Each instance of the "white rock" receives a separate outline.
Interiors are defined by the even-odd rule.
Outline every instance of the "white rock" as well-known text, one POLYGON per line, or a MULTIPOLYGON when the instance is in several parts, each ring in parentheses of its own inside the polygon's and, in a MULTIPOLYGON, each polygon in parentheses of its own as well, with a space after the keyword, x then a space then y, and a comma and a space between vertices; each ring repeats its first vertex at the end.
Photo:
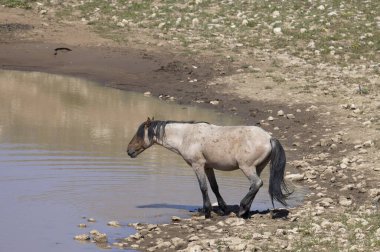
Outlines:
POLYGON ((267 120, 269 121, 273 121, 275 119, 271 116, 269 116, 267 120))
POLYGON ((188 252, 202 252, 203 250, 203 248, 199 245, 195 245, 193 246, 189 246, 187 249, 188 252))
POLYGON ((242 22, 243 27, 244 26, 248 25, 248 23, 249 23, 247 19, 244 19, 242 22))
POLYGON ((304 180, 304 174, 288 174, 290 175, 286 175, 285 178, 292 181, 299 181, 304 180))
POLYGON ((295 116, 292 114, 288 114, 285 116, 289 119, 295 119, 295 116))
POLYGON ((319 10, 325 10, 325 6, 323 5, 321 5, 316 8, 319 10))
POLYGON ((273 18, 276 18, 280 16, 280 12, 276 10, 276 11, 273 12, 272 15, 273 18))
POLYGON ((174 245, 176 250, 184 248, 186 245, 185 239, 184 241, 183 239, 176 237, 175 237, 171 239, 172 244, 174 245))
POLYGON ((87 234, 80 234, 82 235, 77 235, 73 238, 76 240, 85 241, 86 240, 90 240, 90 236, 87 234))
POLYGON ((259 240, 263 239, 263 236, 261 234, 257 233, 253 233, 252 235, 252 239, 255 240, 259 240))
POLYGON ((159 23, 158 27, 159 29, 163 28, 166 24, 166 22, 162 22, 160 23, 159 23))
POLYGON ((218 105, 219 103, 219 101, 217 100, 214 100, 210 101, 210 104, 214 105, 218 105))
POLYGON ((277 113, 278 116, 284 116, 284 111, 283 110, 279 110, 277 113))
POLYGON ((120 227, 121 226, 119 222, 117 221, 110 221, 106 224, 109 226, 116 227, 120 227))
POLYGON ((181 218, 177 216, 172 216, 171 219, 173 222, 177 222, 181 221, 181 218))
POLYGON ((307 48, 314 49, 315 49, 315 43, 313 40, 309 42, 307 46, 307 48))
POLYGON ((281 27, 277 27, 273 29, 274 34, 277 35, 282 35, 283 34, 282 31, 281 27))
POLYGON ((199 26, 199 19, 198 18, 194 18, 192 21, 192 27, 194 28, 198 26, 199 26))
POLYGON ((352 205, 352 200, 347 198, 344 196, 340 196, 339 199, 339 204, 343 206, 348 206, 352 205))
POLYGON ((146 91, 148 92, 144 92, 144 96, 150 97, 152 94, 150 91, 146 91))

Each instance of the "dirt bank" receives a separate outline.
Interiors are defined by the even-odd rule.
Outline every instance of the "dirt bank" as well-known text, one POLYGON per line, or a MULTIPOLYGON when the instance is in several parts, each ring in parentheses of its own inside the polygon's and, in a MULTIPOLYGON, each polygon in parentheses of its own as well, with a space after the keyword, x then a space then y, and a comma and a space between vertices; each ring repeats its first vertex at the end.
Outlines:
MULTIPOLYGON (((139 42, 135 45, 125 45, 103 37, 91 31, 88 25, 81 22, 63 22, 53 15, 44 16, 40 7, 28 11, 0 7, 0 68, 7 69, 38 71, 71 75, 98 81, 107 86, 138 92, 150 92, 155 96, 181 103, 210 107, 226 113, 233 113, 245 120, 247 124, 258 124, 279 138, 286 148, 288 156, 288 171, 294 174, 287 177, 295 183, 310 187, 311 193, 301 207, 290 209, 289 215, 273 219, 270 213, 255 213, 247 221, 233 217, 216 217, 209 221, 196 216, 189 220, 176 220, 168 225, 151 226, 135 224, 138 234, 120 241, 116 246, 129 247, 145 250, 167 250, 186 249, 190 251, 211 250, 309 250, 378 250, 380 245, 379 216, 378 207, 380 195, 379 140, 379 75, 375 64, 362 62, 342 66, 331 62, 317 62, 293 55, 283 50, 270 50, 258 48, 243 48, 236 52, 224 50, 215 55, 212 50, 190 54, 185 53, 184 48, 173 45, 167 37, 162 38, 160 46, 152 46, 151 41, 158 39, 144 30, 144 36, 150 43, 139 42), (54 50, 62 47, 71 49, 54 50)), ((130 29, 127 36, 138 37, 140 29, 130 29)), ((204 46, 195 44, 195 48, 204 46)))

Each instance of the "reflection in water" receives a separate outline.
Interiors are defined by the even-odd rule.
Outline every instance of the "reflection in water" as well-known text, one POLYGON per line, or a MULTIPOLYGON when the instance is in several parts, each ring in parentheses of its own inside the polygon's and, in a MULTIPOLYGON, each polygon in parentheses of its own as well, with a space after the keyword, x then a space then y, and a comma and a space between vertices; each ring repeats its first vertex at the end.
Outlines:
MULTIPOLYGON (((47 74, 0 71, 0 200, 7 203, 5 207, 0 208, 0 215, 9 217, 1 221, 2 229, 8 228, 7 232, 0 231, 0 250, 13 248, 7 240, 19 233, 28 233, 30 238, 28 246, 38 248, 42 251, 52 249, 66 251, 78 251, 71 240, 74 235, 84 231, 76 229, 76 225, 81 221, 80 216, 92 216, 105 222, 115 218, 125 224, 134 221, 157 222, 168 220, 171 215, 185 215, 189 209, 201 206, 202 200, 196 179, 191 169, 176 155, 160 147, 153 147, 135 159, 130 159, 125 152, 127 144, 139 124, 149 116, 153 116, 158 119, 207 121, 224 125, 236 124, 236 120, 211 111, 171 104, 140 95, 107 88, 79 79, 47 74)), ((237 204, 249 188, 248 181, 240 171, 217 174, 221 192, 228 204, 237 204)), ((262 188, 254 202, 253 208, 265 209, 271 206, 266 188, 262 188)), ((127 235, 128 230, 123 230, 118 236, 127 235)), ((302 197, 298 196, 293 200, 293 204, 302 197)), ((210 193, 211 198, 215 203, 215 197, 210 193)), ((262 176, 267 176, 267 168, 262 176)))

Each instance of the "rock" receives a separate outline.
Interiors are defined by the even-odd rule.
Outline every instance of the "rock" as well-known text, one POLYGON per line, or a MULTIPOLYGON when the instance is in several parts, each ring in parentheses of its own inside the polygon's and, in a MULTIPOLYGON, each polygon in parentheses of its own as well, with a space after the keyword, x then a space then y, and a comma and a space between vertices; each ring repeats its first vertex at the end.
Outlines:
POLYGON ((263 239, 263 236, 261 234, 257 233, 253 233, 252 235, 252 239, 255 240, 259 240, 263 239))
POLYGON ((340 166, 340 168, 345 169, 347 168, 347 164, 343 163, 341 163, 340 166))
POLYGON ((269 121, 273 121, 275 119, 271 116, 269 116, 267 120, 269 121))
POLYGON ((326 197, 327 198, 323 198, 319 200, 319 204, 324 207, 328 207, 334 204, 334 200, 330 198, 326 197))
POLYGON ((107 243, 108 239, 106 234, 104 233, 102 233, 97 230, 93 230, 91 231, 90 232, 90 233, 92 237, 93 241, 95 241, 97 243, 107 243))
POLYGON ((276 236, 282 236, 286 235, 287 231, 286 233, 286 230, 282 229, 277 229, 276 232, 276 236))
POLYGON ((119 222, 117 221, 110 221, 106 224, 109 226, 116 227, 120 227, 121 226, 119 222))
POLYGON ((213 232, 218 229, 216 226, 212 225, 212 226, 205 227, 204 229, 209 231, 213 232))
POLYGON ((149 231, 155 230, 159 227, 158 226, 157 224, 148 224, 147 227, 148 232, 149 231))
POLYGON ((243 225, 245 224, 245 220, 240 218, 229 218, 225 220, 225 223, 231 226, 238 226, 243 225))
POLYGON ((166 249, 168 248, 172 245, 171 242, 167 241, 161 241, 163 242, 159 242, 156 246, 156 247, 159 252, 159 250, 163 251, 161 250, 166 249))
POLYGON ((374 146, 374 142, 371 140, 367 140, 369 141, 364 142, 362 146, 367 148, 370 147, 374 146))
POLYGON ((197 241, 201 239, 197 236, 193 235, 189 237, 188 240, 190 242, 197 241))
POLYGON ((219 103, 219 101, 217 100, 214 100, 210 101, 210 104, 214 105, 218 105, 219 103))
POLYGON ((181 218, 177 216, 172 216, 171 219, 173 222, 177 222, 181 221, 181 218))
POLYGON ((319 10, 325 10, 325 6, 324 5, 320 5, 316 8, 319 10))
POLYGON ((188 252, 199 252, 203 251, 203 248, 199 245, 192 245, 194 246, 189 246, 187 249, 188 252))
POLYGON ((283 110, 279 110, 277 113, 278 116, 284 116, 284 111, 283 110))
POLYGON ((295 119, 295 116, 292 114, 288 114, 285 116, 289 119, 295 119))
POLYGON ((148 92, 144 92, 144 96, 150 97, 152 94, 150 91, 146 91, 148 92))
POLYGON ((77 227, 82 228, 86 228, 87 226, 87 224, 83 223, 77 225, 79 226, 77 227))
POLYGON ((97 221, 93 218, 88 218, 87 221, 90 222, 95 222, 97 221))
POLYGON ((282 31, 281 27, 277 27, 273 29, 273 33, 276 35, 278 35, 278 36, 283 34, 282 31))
POLYGON ((84 241, 90 240, 90 236, 87 234, 83 234, 79 235, 76 235, 74 238, 75 240, 84 241))
POLYGON ((285 178, 286 179, 293 181, 300 181, 304 180, 304 174, 288 174, 290 175, 286 175, 285 178))
POLYGON ((348 206, 352 205, 352 201, 351 199, 344 196, 340 196, 339 199, 339 204, 343 206, 348 206))
POLYGON ((375 233, 375 235, 378 241, 379 239, 380 241, 380 228, 378 228, 375 233))
POLYGON ((176 250, 184 248, 186 245, 185 239, 184 241, 183 239, 176 237, 175 237, 171 239, 172 244, 174 245, 176 250))
POLYGON ((192 21, 192 28, 197 28, 195 27, 199 26, 199 19, 198 18, 194 18, 192 21))

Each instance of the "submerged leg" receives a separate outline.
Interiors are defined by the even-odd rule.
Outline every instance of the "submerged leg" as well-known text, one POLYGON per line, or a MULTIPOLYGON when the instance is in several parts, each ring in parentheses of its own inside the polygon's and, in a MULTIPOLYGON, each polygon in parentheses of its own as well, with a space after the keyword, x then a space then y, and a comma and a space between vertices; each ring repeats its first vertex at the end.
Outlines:
POLYGON ((216 197, 218 202, 218 205, 222 213, 223 214, 227 214, 227 206, 221 195, 220 196, 218 185, 215 176, 214 170, 211 168, 206 168, 205 171, 209 182, 212 190, 216 197))
POLYGON ((257 175, 256 171, 256 167, 252 166, 254 167, 248 167, 240 168, 243 172, 248 178, 250 182, 251 186, 250 185, 249 191, 243 199, 241 200, 239 212, 238 216, 241 217, 248 217, 249 212, 252 202, 261 186, 263 185, 261 178, 257 175))
POLYGON ((200 189, 202 193, 203 201, 203 209, 205 213, 205 218, 210 218, 211 216, 211 210, 212 208, 210 200, 208 195, 208 191, 206 177, 204 165, 200 165, 196 164, 196 165, 193 164, 192 166, 197 177, 199 183, 200 189))

